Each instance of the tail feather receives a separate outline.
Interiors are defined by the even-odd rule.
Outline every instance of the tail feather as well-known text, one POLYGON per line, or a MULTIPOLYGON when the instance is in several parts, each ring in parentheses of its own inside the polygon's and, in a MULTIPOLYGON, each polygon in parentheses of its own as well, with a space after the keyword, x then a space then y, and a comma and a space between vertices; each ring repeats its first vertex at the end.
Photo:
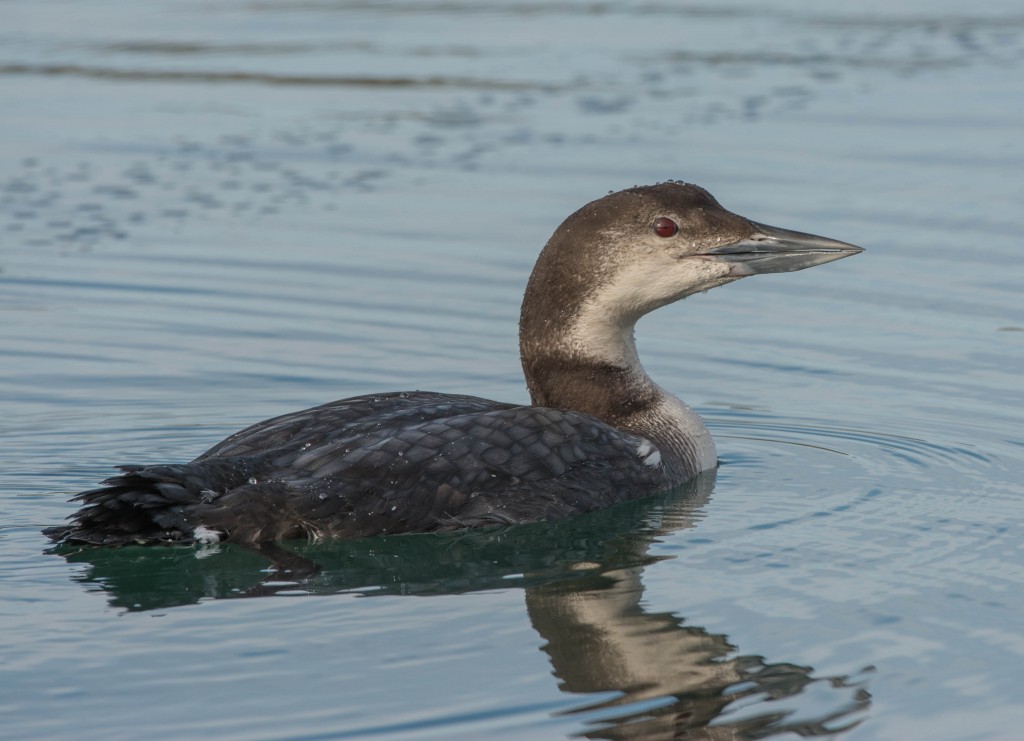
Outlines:
POLYGON ((120 546, 132 544, 184 544, 194 542, 194 525, 189 522, 186 509, 201 503, 212 483, 223 484, 225 488, 245 480, 245 466, 219 465, 215 463, 153 466, 120 466, 121 473, 104 481, 102 486, 78 494, 72 500, 84 503, 67 524, 44 529, 43 533, 55 542, 110 546, 120 546))

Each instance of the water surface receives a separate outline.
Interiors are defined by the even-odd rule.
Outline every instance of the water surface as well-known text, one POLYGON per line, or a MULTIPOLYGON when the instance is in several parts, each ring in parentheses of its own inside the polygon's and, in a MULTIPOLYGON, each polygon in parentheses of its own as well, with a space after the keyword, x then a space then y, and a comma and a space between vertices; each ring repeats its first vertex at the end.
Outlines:
POLYGON ((688 729, 692 737, 997 738, 1021 728, 1024 447, 1024 274, 1020 259, 1024 16, 1013 3, 871 2, 835 9, 784 1, 755 4, 354 2, 7 3, 0 39, 0 304, 0 711, 11 738, 420 738, 669 738, 688 729), (756 277, 665 309, 639 324, 638 346, 651 375, 699 409, 717 438, 722 467, 679 492, 568 522, 447 536, 410 536, 288 546, 291 556, 232 548, 51 552, 38 530, 72 512, 66 497, 98 482, 118 463, 187 460, 246 423, 352 394, 423 388, 526 402, 516 347, 517 304, 537 251, 565 215, 606 191, 670 178, 696 181, 746 217, 862 244, 864 255, 800 274, 756 277))

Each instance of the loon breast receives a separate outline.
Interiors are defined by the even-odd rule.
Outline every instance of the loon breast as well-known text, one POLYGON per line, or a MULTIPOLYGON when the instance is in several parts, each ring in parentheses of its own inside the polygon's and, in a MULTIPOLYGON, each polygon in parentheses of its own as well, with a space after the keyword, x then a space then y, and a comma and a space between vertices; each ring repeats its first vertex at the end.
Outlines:
POLYGON ((532 405, 516 405, 467 396, 420 392, 398 392, 350 398, 263 421, 231 436, 187 464, 121 466, 121 473, 74 497, 83 506, 66 523, 43 531, 54 541, 116 546, 134 543, 204 543, 227 541, 251 544, 294 538, 352 537, 522 523, 562 518, 667 490, 716 465, 714 442, 696 412, 651 381, 641 366, 633 340, 633 324, 647 312, 695 293, 753 274, 797 270, 856 254, 860 248, 830 239, 761 225, 726 211, 703 188, 670 182, 613 193, 582 208, 562 224, 542 251, 526 289, 520 321, 520 350, 532 405))

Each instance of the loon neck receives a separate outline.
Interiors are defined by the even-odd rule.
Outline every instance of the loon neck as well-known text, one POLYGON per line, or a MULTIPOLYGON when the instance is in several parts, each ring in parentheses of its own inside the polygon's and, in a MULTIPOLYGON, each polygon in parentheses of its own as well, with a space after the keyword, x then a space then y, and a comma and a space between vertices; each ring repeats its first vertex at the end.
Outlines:
POLYGON ((586 312, 564 312, 559 316, 541 316, 524 303, 520 329, 521 361, 532 401, 535 405, 567 409, 588 413, 620 428, 632 417, 656 405, 666 393, 651 380, 640 363, 635 344, 632 326, 621 326, 602 320, 589 322, 586 312))
MULTIPOLYGON (((520 346, 523 369, 533 404, 590 414, 618 429, 641 436, 655 443, 671 478, 680 482, 717 464, 711 435, 698 415, 684 403, 657 385, 647 374, 640 363, 634 339, 635 318, 611 316, 593 302, 575 303, 562 294, 563 305, 556 310, 549 308, 549 301, 530 302, 537 290, 532 279, 523 304, 520 328, 520 346)), ((545 291, 547 298, 560 295, 545 291)))

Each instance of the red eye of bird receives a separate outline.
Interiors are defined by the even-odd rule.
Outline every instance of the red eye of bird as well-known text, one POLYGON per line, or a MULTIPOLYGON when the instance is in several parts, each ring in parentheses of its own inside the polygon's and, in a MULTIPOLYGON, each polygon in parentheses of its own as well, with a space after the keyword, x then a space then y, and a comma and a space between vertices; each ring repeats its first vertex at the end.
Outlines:
POLYGON ((669 218, 665 217, 660 217, 654 221, 653 226, 654 231, 659 237, 666 238, 673 236, 678 232, 679 228, 676 222, 669 218))

